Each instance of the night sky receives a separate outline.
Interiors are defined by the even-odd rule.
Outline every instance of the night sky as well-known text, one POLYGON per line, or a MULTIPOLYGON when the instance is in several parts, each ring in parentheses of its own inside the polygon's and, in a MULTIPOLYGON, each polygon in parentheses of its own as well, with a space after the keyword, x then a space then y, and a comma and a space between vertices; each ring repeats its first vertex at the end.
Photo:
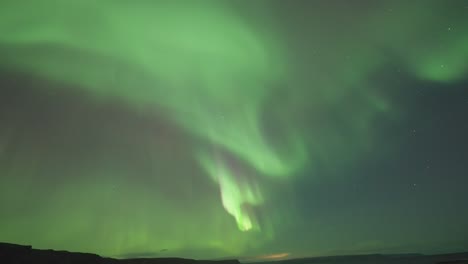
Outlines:
POLYGON ((468 1, 344 0, 239 1, 57 0, 25 1, 6 0, 0 2, 0 241, 71 251, 90 252, 112 257, 171 256, 198 258, 239 258, 243 260, 368 253, 443 252, 468 251, 468 1))

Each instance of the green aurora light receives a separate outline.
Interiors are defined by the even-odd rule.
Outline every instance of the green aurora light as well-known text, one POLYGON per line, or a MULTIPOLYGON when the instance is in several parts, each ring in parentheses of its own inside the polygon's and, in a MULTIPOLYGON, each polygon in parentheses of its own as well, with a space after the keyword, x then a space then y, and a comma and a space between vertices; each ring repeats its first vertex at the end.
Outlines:
MULTIPOLYGON (((63 186, 51 196, 50 201, 60 201, 37 213, 44 223, 53 223, 53 230, 44 235, 38 227, 22 234, 15 231, 28 220, 16 221, 5 219, 0 230, 2 238, 27 243, 32 231, 35 237, 32 242, 40 246, 64 245, 71 250, 90 251, 113 256, 131 252, 142 252, 168 248, 180 254, 204 257, 234 256, 257 251, 261 244, 274 239, 274 216, 268 221, 258 215, 274 196, 272 184, 285 185, 307 166, 322 163, 338 167, 355 158, 364 150, 372 147, 372 124, 379 116, 397 114, 391 104, 368 77, 389 62, 379 47, 384 47, 401 58, 403 70, 420 79, 441 82, 453 82, 466 77, 468 56, 468 23, 464 22, 465 28, 441 25, 442 17, 432 16, 433 11, 445 8, 441 2, 427 1, 422 9, 420 4, 393 3, 377 5, 383 10, 392 8, 392 12, 365 15, 343 28, 345 11, 339 10, 324 22, 320 6, 310 12, 308 20, 310 35, 303 41, 296 41, 294 36, 286 37, 288 30, 280 25, 270 8, 271 2, 261 1, 250 7, 258 11, 255 16, 244 13, 231 1, 102 1, 43 0, 31 2, 11 1, 2 2, 0 10, 0 45, 2 52, 0 66, 68 85, 62 88, 74 87, 98 102, 118 101, 137 112, 159 111, 196 140, 189 141, 191 154, 208 178, 219 187, 220 200, 212 201, 212 196, 192 206, 206 215, 187 225, 185 215, 172 208, 162 195, 153 192, 150 187, 128 186, 126 192, 135 201, 146 201, 136 210, 134 203, 116 195, 106 187, 109 182, 125 178, 125 172, 87 172, 86 181, 63 186), (93 241, 86 241, 86 227, 93 216, 107 211, 101 230, 93 241), (345 110, 346 114, 337 114, 347 132, 343 134, 340 127, 319 120, 334 109, 345 110), (221 203, 225 211, 235 219, 238 231, 226 225, 216 205, 221 203), (169 231, 152 225, 152 221, 188 227, 182 231, 169 231), (123 205, 123 209, 105 209, 95 200, 109 199, 123 205), (421 29, 441 27, 440 35, 433 35, 421 29), (200 250, 206 248, 220 250, 219 256, 200 250), (159 215, 150 208, 172 213, 169 217, 159 215), (282 102, 274 107, 272 101, 285 94, 282 102), (118 214, 132 215, 131 225, 118 214), (73 197, 61 203, 60 197, 73 197), (335 29, 341 34, 326 34, 335 29), (79 199, 81 191, 88 195, 79 199), (117 230, 128 230, 123 235, 117 230), (57 211, 62 212, 55 221, 57 211), (310 118, 318 123, 311 125, 310 118)), ((10 200, 19 199, 15 192, 25 186, 25 177, 9 182, 9 191, 1 187, 2 195, 10 200)), ((34 165, 12 173, 34 175, 34 165)), ((462 14, 452 16, 453 25, 463 21, 462 14)))

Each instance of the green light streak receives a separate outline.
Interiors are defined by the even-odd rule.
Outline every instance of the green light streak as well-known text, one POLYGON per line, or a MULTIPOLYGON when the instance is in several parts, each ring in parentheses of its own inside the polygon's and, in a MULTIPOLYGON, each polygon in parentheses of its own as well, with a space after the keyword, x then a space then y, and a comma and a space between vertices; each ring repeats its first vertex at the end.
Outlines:
MULTIPOLYGON (((60 83, 61 89, 78 89, 96 102, 120 102, 136 112, 159 111, 195 139, 187 149, 212 186, 204 186, 202 201, 191 201, 178 208, 162 193, 157 181, 149 185, 135 183, 133 170, 120 171, 111 166, 85 168, 69 178, 78 178, 47 193, 36 190, 37 177, 49 172, 40 166, 47 158, 32 157, 20 151, 11 171, 0 171, 0 201, 13 201, 34 208, 18 219, 10 214, 0 220, 0 238, 18 243, 80 251, 88 251, 113 256, 128 252, 154 252, 166 248, 177 256, 204 257, 236 256, 253 249, 273 237, 273 231, 255 214, 269 204, 269 182, 285 184, 306 165, 313 168, 316 163, 328 168, 339 168, 344 162, 356 160, 362 149, 371 150, 374 121, 395 109, 380 87, 393 89, 370 79, 385 68, 390 59, 383 54, 388 51, 402 72, 425 81, 450 82, 466 78, 468 55, 468 25, 463 11, 447 19, 436 16, 439 12, 445 16, 441 1, 426 1, 423 5, 397 1, 383 2, 349 19, 349 9, 321 9, 321 3, 307 11, 307 19, 294 24, 296 13, 275 17, 283 27, 241 14, 229 1, 177 1, 61 0, 24 1, 6 0, 0 6, 0 66, 60 83), (108 185, 120 180, 126 188, 124 193, 117 194, 108 185)), ((182 181, 198 173, 193 167, 163 176, 178 178, 182 181)), ((288 212, 274 212, 282 216, 271 220, 278 226, 289 220, 292 227, 298 221, 288 212)), ((165 157, 165 153, 151 161, 157 165, 179 167, 184 165, 165 157)), ((178 185, 174 193, 189 193, 191 182, 178 185)), ((270 3, 256 1, 255 7, 260 14, 270 3)), ((17 213, 17 208, 2 204, 3 211, 17 213)), ((315 172, 306 172, 307 177, 316 177, 315 172)))
MULTIPOLYGON (((168 109, 174 120, 188 131, 236 155, 255 168, 264 176, 288 177, 304 163, 306 154, 302 139, 296 136, 291 140, 292 144, 287 153, 281 154, 268 143, 261 128, 260 115, 265 97, 283 75, 277 50, 273 57, 274 47, 268 43, 247 24, 233 14, 220 3, 209 2, 193 4, 143 3, 139 5, 101 1, 95 2, 50 1, 40 3, 41 10, 50 10, 46 14, 36 11, 35 5, 10 4, 8 14, 16 14, 3 16, 2 23, 5 34, 1 41, 6 44, 26 48, 12 55, 17 67, 59 81, 77 84, 97 98, 118 97, 125 99, 126 103, 138 108, 153 106, 168 109), (74 65, 69 65, 70 58, 56 52, 45 52, 40 48, 43 44, 57 46, 69 50, 79 50, 78 54, 72 58, 74 65), (17 13, 24 13, 35 26, 18 25, 21 19, 17 13), (91 10, 85 23, 68 13, 86 13, 91 10), (122 63, 130 72, 112 74, 113 69, 119 68, 122 63), (130 74, 140 71, 144 73, 134 76, 130 74), (90 66, 89 58, 97 64, 90 66), (79 59, 84 54, 87 59, 79 59)), ((240 230, 252 229, 252 220, 239 209, 246 203, 260 205, 259 198, 239 188, 253 188, 236 182, 236 176, 225 167, 220 167, 221 173, 208 168, 208 172, 220 185, 223 205, 236 220, 240 230)), ((214 159, 204 156, 205 167, 219 166, 214 159)))

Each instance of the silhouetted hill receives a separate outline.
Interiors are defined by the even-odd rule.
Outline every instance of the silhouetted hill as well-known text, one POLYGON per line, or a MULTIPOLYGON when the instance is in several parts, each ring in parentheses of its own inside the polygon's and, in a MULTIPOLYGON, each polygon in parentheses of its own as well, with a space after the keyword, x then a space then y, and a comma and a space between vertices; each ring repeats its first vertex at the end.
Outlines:
POLYGON ((436 255, 426 255, 414 253, 406 254, 393 254, 389 255, 381 254, 355 255, 332 256, 318 257, 285 260, 265 262, 260 264, 468 264, 468 252, 463 253, 444 254, 436 255))
MULTIPOLYGON (((105 258, 95 254, 70 252, 66 251, 44 250, 32 249, 32 247, 7 243, 0 243, 0 263, 3 264, 122 264, 220 264, 240 264, 239 260, 198 260, 178 258, 147 258, 121 259, 105 258)), ((400 254, 384 255, 380 254, 360 255, 334 256, 307 258, 265 262, 260 262, 263 264, 468 264, 468 252, 460 253, 433 255, 411 254, 400 254)))
POLYGON ((33 249, 29 246, 18 245, 7 243, 0 243, 0 263, 5 264, 118 264, 122 263, 127 264, 240 264, 239 260, 222 260, 218 261, 186 259, 180 258, 149 258, 127 259, 120 260, 111 258, 105 258, 95 254, 70 252, 66 251, 44 250, 33 249))

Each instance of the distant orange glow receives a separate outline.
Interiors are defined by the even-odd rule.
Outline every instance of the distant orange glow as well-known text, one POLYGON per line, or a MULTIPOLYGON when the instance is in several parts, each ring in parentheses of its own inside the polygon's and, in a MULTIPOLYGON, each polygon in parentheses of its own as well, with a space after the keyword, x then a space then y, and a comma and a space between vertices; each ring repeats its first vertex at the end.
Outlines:
POLYGON ((278 254, 274 254, 259 256, 255 259, 260 260, 275 260, 284 258, 290 255, 288 254, 290 253, 276 253, 278 254))

